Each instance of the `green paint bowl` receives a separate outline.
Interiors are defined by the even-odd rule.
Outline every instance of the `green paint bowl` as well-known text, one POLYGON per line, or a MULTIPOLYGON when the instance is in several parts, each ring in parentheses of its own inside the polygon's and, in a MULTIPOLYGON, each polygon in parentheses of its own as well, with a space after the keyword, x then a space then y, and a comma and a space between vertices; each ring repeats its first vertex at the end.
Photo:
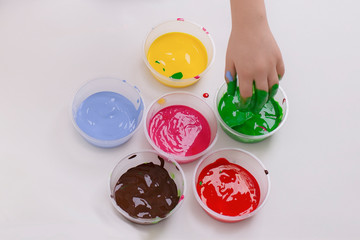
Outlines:
POLYGON ((283 89, 279 87, 278 91, 274 98, 279 104, 283 111, 283 117, 279 125, 274 130, 263 135, 255 135, 257 136, 243 134, 236 131, 230 127, 224 122, 219 113, 218 108, 219 103, 224 94, 227 92, 227 84, 224 82, 218 90, 215 99, 215 103, 216 109, 215 111, 216 117, 221 127, 225 133, 233 139, 240 142, 247 143, 254 143, 262 141, 276 133, 284 124, 287 118, 288 112, 288 100, 286 95, 283 89))
MULTIPOLYGON (((134 223, 148 225, 157 223, 173 215, 181 206, 183 202, 186 190, 186 186, 185 175, 179 164, 177 162, 170 160, 165 157, 160 155, 153 150, 145 150, 143 151, 135 152, 128 155, 122 158, 114 168, 110 176, 110 199, 116 211, 122 215, 126 219, 134 223), (115 194, 117 186, 117 183, 120 177, 131 168, 133 168, 141 164, 147 163, 152 163, 156 165, 161 165, 163 161, 163 168, 167 171, 169 175, 174 181, 176 185, 179 198, 177 205, 168 213, 165 216, 161 217, 148 218, 131 216, 126 210, 121 208, 117 203, 115 198, 115 194)), ((154 192, 148 191, 144 193, 148 196, 153 194, 154 195, 158 194, 158 191, 154 190, 154 192)), ((154 205, 150 207, 159 207, 154 205)), ((140 205, 145 205, 143 204, 136 203, 140 205)), ((141 194, 141 189, 139 191, 141 194)), ((146 175, 143 176, 146 178, 146 175)))

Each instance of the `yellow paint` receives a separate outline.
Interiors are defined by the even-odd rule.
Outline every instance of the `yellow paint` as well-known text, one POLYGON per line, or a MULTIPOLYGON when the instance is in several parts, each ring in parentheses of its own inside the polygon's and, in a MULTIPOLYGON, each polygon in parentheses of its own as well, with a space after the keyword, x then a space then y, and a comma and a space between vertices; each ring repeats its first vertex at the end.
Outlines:
POLYGON ((160 98, 157 102, 158 102, 158 104, 162 105, 166 103, 166 100, 164 98, 160 98))
POLYGON ((152 44, 149 49, 147 57, 150 65, 159 73, 167 77, 171 77, 173 74, 181 72, 183 76, 182 79, 192 78, 198 75, 206 69, 207 63, 207 54, 206 49, 200 40, 189 34, 177 32, 171 32, 158 37, 152 44))

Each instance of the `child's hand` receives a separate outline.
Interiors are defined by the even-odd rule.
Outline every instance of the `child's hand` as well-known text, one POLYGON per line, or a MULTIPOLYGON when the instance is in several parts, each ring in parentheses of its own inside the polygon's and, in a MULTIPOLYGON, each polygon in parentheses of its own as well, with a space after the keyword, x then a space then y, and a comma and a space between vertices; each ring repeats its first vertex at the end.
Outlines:
MULTIPOLYGON (((285 69, 280 50, 271 32, 267 22, 266 15, 256 15, 256 10, 253 15, 247 11, 247 15, 242 15, 234 20, 235 13, 233 11, 233 26, 229 41, 226 55, 225 78, 228 83, 230 80, 236 81, 236 75, 237 75, 240 92, 240 108, 250 110, 254 112, 259 112, 269 98, 275 95, 279 85, 279 79, 284 75, 285 69)), ((233 88, 236 83, 232 83, 233 88)))

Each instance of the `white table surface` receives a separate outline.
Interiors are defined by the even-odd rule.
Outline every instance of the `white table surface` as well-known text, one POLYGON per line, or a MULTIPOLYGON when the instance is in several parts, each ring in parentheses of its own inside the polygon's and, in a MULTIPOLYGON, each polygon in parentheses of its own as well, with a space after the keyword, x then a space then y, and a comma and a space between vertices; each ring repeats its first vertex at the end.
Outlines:
POLYGON ((116 163, 127 154, 152 147, 146 141, 142 127, 126 145, 111 149, 101 149, 88 144, 73 128, 70 116, 70 108, 73 96, 80 85, 93 78, 110 76, 126 80, 139 87, 147 105, 160 95, 177 90, 162 85, 152 77, 141 58, 142 44, 146 34, 152 27, 165 20, 182 17, 205 26, 213 37, 216 48, 216 60, 205 78, 193 86, 183 89, 200 96, 206 92, 211 95, 207 100, 212 106, 216 90, 223 82, 225 52, 230 28, 229 4, 227 0, 127 0, 0 0, 0 235, 1 239, 359 239, 360 217, 359 192, 360 174, 359 108, 360 70, 360 26, 359 1, 343 0, 328 1, 324 0, 266 1, 269 23, 282 51, 287 73, 280 84, 288 95, 290 110, 286 125, 271 138, 257 144, 245 144, 233 141, 219 128, 219 138, 213 150, 224 147, 243 148, 260 158, 269 171, 272 185, 269 199, 263 209, 255 216, 243 222, 228 224, 214 220, 201 209, 193 196, 190 182, 196 162, 182 166, 186 174, 188 187, 183 205, 171 218, 151 226, 136 225, 127 221, 114 210, 109 199, 109 175, 116 163))

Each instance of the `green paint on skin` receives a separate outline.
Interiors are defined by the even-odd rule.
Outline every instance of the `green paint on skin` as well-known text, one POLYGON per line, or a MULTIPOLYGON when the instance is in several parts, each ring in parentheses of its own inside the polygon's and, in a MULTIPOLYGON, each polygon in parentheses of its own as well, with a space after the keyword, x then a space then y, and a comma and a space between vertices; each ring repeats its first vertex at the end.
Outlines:
POLYGON ((227 92, 228 94, 233 96, 235 94, 236 86, 236 82, 234 81, 229 81, 227 84, 227 92))
MULTIPOLYGON (((272 98, 268 101, 265 104, 258 114, 251 111, 242 111, 238 109, 239 98, 239 94, 235 94, 235 96, 232 96, 226 93, 221 99, 218 105, 218 111, 221 117, 226 124, 233 129, 238 132, 243 134, 255 136, 258 135, 263 135, 276 129, 280 123, 283 117, 283 111, 279 103, 272 98)), ((239 92, 237 88, 236 93, 239 92)))
POLYGON ((261 112, 260 111, 268 100, 268 97, 269 95, 267 91, 256 89, 255 92, 255 104, 252 110, 255 113, 261 112))
POLYGON ((244 97, 240 96, 240 102, 239 107, 238 105, 239 110, 244 110, 248 109, 251 103, 252 97, 242 98, 244 97))
POLYGON ((174 73, 171 77, 170 75, 170 78, 175 79, 182 79, 183 75, 182 72, 176 72, 178 73, 174 73))
POLYGON ((230 95, 234 95, 235 93, 237 81, 237 75, 235 75, 235 79, 234 80, 230 72, 231 71, 227 71, 226 73, 226 77, 228 81, 227 86, 227 93, 230 95))
POLYGON ((278 90, 279 86, 279 84, 274 84, 271 88, 269 94, 269 99, 273 98, 276 94, 278 90))
POLYGON ((255 96, 254 98, 255 92, 255 86, 253 83, 253 91, 252 96, 245 98, 241 96, 240 91, 235 91, 238 92, 239 92, 239 97, 240 101, 237 107, 238 109, 242 111, 246 111, 254 109, 255 105, 255 96))

